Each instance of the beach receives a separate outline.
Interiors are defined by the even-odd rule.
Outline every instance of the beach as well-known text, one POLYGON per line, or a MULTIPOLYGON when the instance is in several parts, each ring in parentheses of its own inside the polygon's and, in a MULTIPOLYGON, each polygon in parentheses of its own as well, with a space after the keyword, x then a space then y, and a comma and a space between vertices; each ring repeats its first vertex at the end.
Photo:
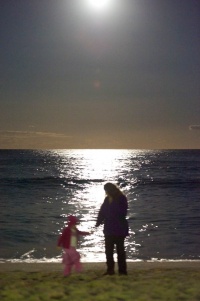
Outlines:
POLYGON ((128 262, 128 276, 120 276, 117 274, 110 276, 103 276, 106 267, 105 263, 89 262, 83 264, 83 269, 82 273, 77 273, 73 272, 69 277, 63 277, 63 267, 61 263, 0 263, 0 297, 1 301, 36 301, 45 300, 98 301, 104 301, 108 300, 119 301, 130 301, 134 300, 139 301, 152 301, 154 300, 167 301, 185 300, 196 301, 200 300, 200 290, 199 286, 200 280, 200 261, 148 262, 128 262))
POLYGON ((77 151, 17 151, 10 150, 0 153, 3 164, 0 175, 2 188, 0 209, 3 213, 0 232, 1 241, 0 256, 0 301, 46 301, 50 300, 77 301, 177 301, 200 301, 199 208, 199 151, 153 151, 121 150, 97 152, 77 151), (98 211, 105 197, 103 189, 104 182, 111 181, 118 184, 128 198, 129 206, 128 220, 130 233, 126 240, 126 252, 128 276, 119 275, 115 264, 115 275, 109 276, 102 276, 106 270, 103 229, 99 226, 91 235, 83 237, 80 241, 80 250, 83 269, 82 273, 77 273, 73 270, 70 276, 64 278, 62 260, 62 250, 56 248, 58 236, 66 223, 68 215, 75 213, 80 221, 80 230, 89 231, 94 227, 98 211))

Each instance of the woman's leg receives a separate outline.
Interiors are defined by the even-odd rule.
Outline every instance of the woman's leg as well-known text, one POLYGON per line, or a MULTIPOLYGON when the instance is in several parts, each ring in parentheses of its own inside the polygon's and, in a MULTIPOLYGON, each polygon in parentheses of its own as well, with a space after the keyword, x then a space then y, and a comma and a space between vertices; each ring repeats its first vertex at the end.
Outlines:
POLYGON ((125 248, 124 245, 125 237, 121 236, 117 236, 115 241, 116 245, 117 254, 118 258, 118 270, 119 274, 127 275, 127 271, 126 258, 125 248))
POLYGON ((107 263, 107 273, 105 273, 110 275, 114 274, 114 257, 113 259, 114 251, 114 241, 113 236, 109 235, 105 235, 105 251, 107 263))

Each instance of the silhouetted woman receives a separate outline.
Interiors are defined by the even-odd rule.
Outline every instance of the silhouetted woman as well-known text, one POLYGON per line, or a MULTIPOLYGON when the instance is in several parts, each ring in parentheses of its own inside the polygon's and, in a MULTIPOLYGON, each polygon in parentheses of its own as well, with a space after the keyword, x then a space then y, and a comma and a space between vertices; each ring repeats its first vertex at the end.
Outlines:
POLYGON ((99 212, 96 224, 97 228, 100 224, 104 224, 105 246, 105 251, 107 263, 107 270, 105 275, 112 275, 115 273, 114 266, 114 246, 116 245, 117 256, 118 264, 118 271, 120 275, 127 275, 126 256, 124 243, 125 237, 129 235, 128 232, 128 223, 126 219, 128 204, 126 196, 123 194, 117 186, 111 183, 107 183, 103 186, 106 193, 106 196, 102 205, 99 212))

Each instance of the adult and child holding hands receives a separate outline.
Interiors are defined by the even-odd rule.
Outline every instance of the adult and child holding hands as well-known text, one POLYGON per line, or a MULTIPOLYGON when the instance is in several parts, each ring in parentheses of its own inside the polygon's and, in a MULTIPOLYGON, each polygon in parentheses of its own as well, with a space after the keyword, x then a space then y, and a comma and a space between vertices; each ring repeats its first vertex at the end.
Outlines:
MULTIPOLYGON (((104 226, 103 231, 105 239, 105 249, 107 269, 104 275, 111 275, 115 274, 114 247, 116 246, 117 257, 118 265, 118 271, 119 275, 127 275, 126 255, 124 242, 127 235, 129 235, 128 230, 128 223, 126 218, 127 214, 128 204, 127 198, 121 191, 117 186, 112 183, 106 183, 104 186, 106 196, 103 203, 100 208, 97 219, 95 227, 99 227, 102 223, 104 226)), ((58 240, 58 246, 63 248, 63 254, 64 274, 66 276, 70 275, 73 265, 77 272, 82 272, 82 266, 80 260, 80 254, 77 250, 77 244, 79 236, 84 235, 90 235, 90 232, 80 231, 77 227, 78 220, 75 216, 71 215, 68 218, 68 225, 63 230, 58 240)))

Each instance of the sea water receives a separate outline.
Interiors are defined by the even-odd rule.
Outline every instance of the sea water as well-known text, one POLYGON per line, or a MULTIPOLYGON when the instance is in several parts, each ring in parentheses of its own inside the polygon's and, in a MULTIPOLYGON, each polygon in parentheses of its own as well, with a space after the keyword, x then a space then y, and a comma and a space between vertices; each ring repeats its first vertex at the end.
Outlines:
POLYGON ((76 215, 79 220, 78 229, 85 231, 91 231, 92 235, 81 237, 79 248, 83 261, 105 261, 103 227, 95 228, 96 219, 101 205, 105 197, 103 186, 108 181, 117 184, 126 195, 128 199, 128 208, 129 235, 126 240, 126 252, 128 260, 195 260, 200 259, 200 150, 0 150, 0 262, 15 261, 37 262, 42 261, 52 262, 61 261, 61 251, 57 249, 57 240, 63 228, 67 223, 67 216, 71 214, 76 215))

